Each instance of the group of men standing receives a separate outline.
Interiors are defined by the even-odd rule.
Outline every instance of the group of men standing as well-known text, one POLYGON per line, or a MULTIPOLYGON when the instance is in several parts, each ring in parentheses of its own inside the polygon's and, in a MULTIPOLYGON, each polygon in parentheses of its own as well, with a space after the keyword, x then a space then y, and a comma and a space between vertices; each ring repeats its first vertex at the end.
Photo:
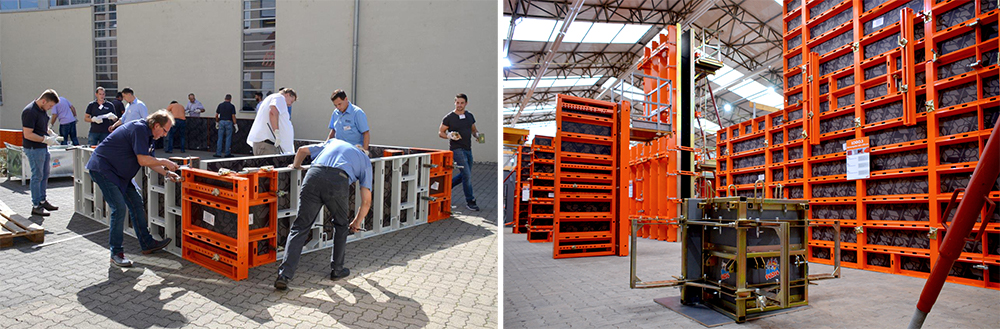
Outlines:
MULTIPOLYGON (((346 238, 349 233, 359 231, 371 205, 372 171, 368 150, 371 136, 366 115, 362 109, 348 101, 346 92, 338 89, 330 96, 335 108, 330 118, 328 139, 324 143, 304 146, 294 151, 294 128, 290 122, 291 106, 297 99, 296 91, 282 87, 278 92, 263 98, 259 92, 257 112, 247 140, 255 155, 295 153, 292 168, 299 169, 307 156, 313 159, 303 179, 296 220, 292 223, 286 245, 286 256, 279 267, 275 288, 285 290, 294 274, 301 250, 316 217, 323 206, 333 213, 334 239, 330 278, 334 280, 349 276, 350 270, 344 266, 346 238), (349 222, 348 189, 355 181, 361 186, 362 203, 349 222)), ((204 114, 205 108, 190 93, 188 106, 182 108, 175 100, 168 107, 149 114, 144 103, 136 98, 132 89, 126 87, 119 93, 123 106, 106 101, 104 88, 98 88, 95 93, 96 99, 88 105, 84 120, 92 124, 87 142, 98 145, 86 166, 93 181, 98 185, 111 211, 109 242, 112 264, 123 267, 132 266, 132 261, 125 256, 122 245, 125 217, 127 213, 144 254, 155 252, 169 245, 171 239, 157 240, 149 234, 142 193, 132 179, 142 167, 147 167, 174 182, 183 180, 175 172, 180 167, 170 160, 155 157, 155 141, 167 136, 167 154, 172 151, 173 137, 178 133, 184 146, 185 118, 204 114)), ((63 125, 75 126, 75 108, 53 90, 47 90, 22 111, 23 144, 31 169, 32 214, 44 216, 58 208, 47 202, 45 191, 50 161, 47 146, 57 144, 62 138, 48 127, 59 119, 61 132, 69 140, 75 140, 74 129, 63 125), (46 112, 58 106, 51 119, 46 112), (72 116, 62 114, 67 107, 72 116)), ((469 97, 459 93, 455 98, 455 109, 444 117, 439 128, 439 137, 450 140, 450 147, 460 168, 453 178, 453 185, 462 184, 469 209, 478 210, 471 186, 471 139, 479 136, 472 113, 464 110, 469 97)), ((222 147, 223 133, 230 144, 232 131, 239 128, 234 123, 235 108, 231 103, 231 94, 217 109, 216 120, 220 136, 215 156, 231 156, 228 145, 222 147)))

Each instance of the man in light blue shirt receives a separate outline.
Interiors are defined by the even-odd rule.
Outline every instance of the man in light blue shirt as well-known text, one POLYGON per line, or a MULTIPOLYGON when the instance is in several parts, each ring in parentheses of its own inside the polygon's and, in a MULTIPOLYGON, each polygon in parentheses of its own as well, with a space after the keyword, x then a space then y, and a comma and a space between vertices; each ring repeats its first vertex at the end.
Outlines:
POLYGON ((64 138, 62 145, 67 145, 71 143, 74 145, 80 145, 77 136, 76 122, 77 122, 75 107, 64 97, 60 96, 59 101, 52 109, 52 116, 50 125, 54 125, 58 118, 59 126, 59 135, 64 138))
POLYGON ((134 92, 130 87, 126 87, 121 91, 125 102, 125 111, 122 117, 110 128, 113 130, 125 123, 136 120, 144 120, 149 115, 148 110, 145 104, 134 96, 134 92))
POLYGON ((308 155, 313 159, 301 186, 298 213, 290 229, 285 248, 285 258, 279 267, 278 277, 274 283, 275 289, 286 290, 288 282, 294 275, 302 248, 323 205, 333 214, 334 242, 332 253, 330 279, 335 280, 346 277, 350 274, 349 269, 344 267, 347 233, 360 231, 365 218, 369 212, 372 196, 371 192, 373 175, 371 160, 364 151, 346 142, 335 139, 330 139, 323 143, 300 147, 297 151, 291 168, 302 169, 301 164, 308 155), (359 183, 362 202, 352 221, 348 222, 350 211, 348 202, 351 186, 354 182, 359 183))
POLYGON ((364 150, 368 150, 370 138, 370 131, 366 115, 363 110, 348 101, 346 92, 340 89, 333 91, 331 99, 336 108, 331 117, 329 125, 330 132, 327 139, 335 138, 346 142, 352 145, 361 145, 364 150))
POLYGON ((189 103, 185 107, 186 117, 200 117, 200 114, 206 111, 204 107, 201 102, 196 99, 195 94, 191 93, 188 95, 189 103))

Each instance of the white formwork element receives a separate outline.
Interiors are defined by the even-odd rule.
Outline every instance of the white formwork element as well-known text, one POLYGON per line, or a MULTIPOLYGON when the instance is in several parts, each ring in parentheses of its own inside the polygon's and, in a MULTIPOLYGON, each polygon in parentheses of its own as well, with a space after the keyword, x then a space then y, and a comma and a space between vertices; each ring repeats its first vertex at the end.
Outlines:
MULTIPOLYGON (((430 154, 424 153, 370 159, 373 166, 372 226, 369 231, 358 232, 348 237, 348 242, 388 233, 427 223, 431 160, 430 154), (390 199, 385 201, 387 190, 390 199), (403 192, 405 187, 406 194, 404 203, 403 192)), ((171 238, 175 240, 164 250, 181 257, 179 224, 182 219, 182 206, 175 201, 180 191, 176 184, 161 179, 161 175, 148 168, 144 168, 134 177, 139 188, 146 187, 142 194, 146 200, 146 211, 149 232, 157 239, 171 238), (158 214, 162 208, 163 215, 158 214)), ((109 224, 109 210, 99 189, 93 181, 85 167, 95 149, 85 147, 72 148, 75 204, 75 212, 105 225, 109 224)), ((289 182, 278 181, 278 187, 287 185, 289 205, 284 209, 277 209, 277 221, 290 223, 298 214, 298 199, 305 170, 295 170, 286 166, 275 166, 280 178, 285 177, 289 182)), ((314 218, 313 237, 303 248, 303 254, 333 247, 333 237, 324 233, 325 208, 314 218)), ((199 160, 194 166, 207 171, 210 163, 258 159, 264 157, 243 157, 238 158, 199 160)), ((361 203, 360 185, 355 183, 354 206, 359 207, 361 203)), ((281 155, 269 160, 276 163, 291 162, 292 155, 281 155)), ((130 223, 126 222, 125 233, 135 237, 130 223)), ((277 259, 284 259, 283 246, 278 246, 277 259)), ((378 146, 393 149, 409 149, 404 147, 378 146)), ((350 211, 352 217, 357 209, 350 211)))

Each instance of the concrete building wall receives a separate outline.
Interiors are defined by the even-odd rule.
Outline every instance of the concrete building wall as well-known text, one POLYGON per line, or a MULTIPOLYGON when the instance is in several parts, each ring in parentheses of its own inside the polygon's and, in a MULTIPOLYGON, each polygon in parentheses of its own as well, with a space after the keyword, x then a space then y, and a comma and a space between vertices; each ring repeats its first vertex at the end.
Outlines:
MULTIPOLYGON (((215 108, 223 99, 225 94, 232 94, 238 109, 241 89, 242 2, 238 0, 215 0, 211 1, 156 1, 118 4, 118 18, 119 88, 132 87, 137 98, 145 102, 150 111, 166 108, 172 99, 186 105, 188 93, 195 93, 206 109, 202 116, 214 116, 215 108)), ((244 114, 239 116, 252 118, 252 114, 244 114)))
MULTIPOLYGON (((461 92, 470 95, 470 109, 476 116, 478 129, 489 136, 497 136, 497 83, 496 2, 487 1, 361 1, 359 28, 359 45, 358 90, 351 91, 354 1, 295 0, 279 2, 277 6, 276 85, 294 88, 300 97, 293 106, 292 118, 297 138, 318 139, 327 137, 329 119, 334 108, 329 98, 333 90, 340 88, 357 97, 351 101, 366 111, 370 124, 373 144, 409 146, 447 149, 448 142, 437 137, 437 130, 443 117, 453 109, 454 95, 461 92)), ((473 145, 475 161, 497 161, 497 141, 489 140, 487 144, 473 145)))
POLYGON ((81 119, 88 103, 93 100, 94 79, 92 23, 92 8, 80 8, 25 12, 0 13, 0 68, 2 72, 3 104, 0 108, 0 128, 21 129, 20 114, 23 108, 47 89, 55 89, 61 97, 65 97, 75 106, 80 117, 78 121, 78 130, 84 137, 90 125, 81 119))
MULTIPOLYGON (((276 6, 275 88, 288 87, 296 91, 298 98, 294 104, 291 117, 296 134, 296 138, 321 140, 327 138, 329 132, 328 125, 334 106, 330 99, 333 91, 337 89, 346 89, 350 95, 351 77, 352 37, 354 1, 305 0, 279 1, 276 6)), ((388 144, 380 139, 372 139, 371 144, 388 144)), ((366 111, 364 104, 358 104, 366 111)))
MULTIPOLYGON (((361 1, 360 13, 358 87, 351 91, 354 1, 289 0, 277 2, 276 13, 275 86, 293 87, 299 95, 292 116, 297 138, 320 139, 327 137, 329 118, 334 108, 329 96, 337 88, 345 89, 355 103, 367 112, 372 131, 372 143, 445 149, 448 141, 436 137, 442 117, 453 109, 454 95, 461 92, 470 96, 469 110, 476 115, 478 129, 489 137, 488 143, 473 145, 476 161, 497 161, 497 75, 496 2, 482 0, 468 1, 445 0, 425 1, 361 1)), ((233 94, 238 103, 241 89, 242 0, 161 1, 124 2, 118 5, 118 88, 132 87, 151 110, 165 108, 172 99, 184 103, 188 93, 194 92, 207 108, 206 116, 214 116, 214 109, 226 93, 233 94)), ((0 127, 17 128, 20 115, 13 115, 14 122, 7 119, 47 87, 67 94, 80 111, 93 97, 94 75, 91 7, 2 14, 2 50, 4 103, 0 127), (55 63, 48 74, 33 75, 42 62, 55 63), (59 52, 43 51, 57 46, 68 51, 59 52), (32 42, 37 38, 50 41, 43 43, 32 42), (65 79, 53 79, 58 72, 65 79)), ((254 113, 240 113, 239 117, 252 118, 254 113)), ((81 136, 89 126, 80 123, 81 136)))
POLYGON ((372 128, 373 139, 382 143, 447 149, 449 143, 436 135, 444 115, 454 109, 454 95, 464 92, 470 98, 467 110, 475 114, 477 130, 487 135, 487 144, 473 143, 474 161, 498 162, 497 135, 499 137, 497 111, 499 102, 497 88, 499 78, 497 68, 497 5, 495 1, 482 1, 443 0, 439 1, 362 1, 360 13, 358 88, 358 104, 367 111, 372 128))

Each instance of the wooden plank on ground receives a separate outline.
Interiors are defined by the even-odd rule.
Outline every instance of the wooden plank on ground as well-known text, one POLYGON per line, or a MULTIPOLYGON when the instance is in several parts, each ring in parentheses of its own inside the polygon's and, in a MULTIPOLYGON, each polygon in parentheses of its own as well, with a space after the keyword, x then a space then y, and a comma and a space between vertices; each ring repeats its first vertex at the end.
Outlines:
POLYGON ((12 210, 4 203, 0 200, 0 217, 6 218, 8 220, 15 223, 25 230, 30 231, 39 230, 43 230, 43 227, 30 221, 12 210))
POLYGON ((18 225, 4 217, 0 217, 0 226, 2 226, 6 229, 13 233, 15 235, 20 235, 26 232, 28 232, 22 228, 18 225))

